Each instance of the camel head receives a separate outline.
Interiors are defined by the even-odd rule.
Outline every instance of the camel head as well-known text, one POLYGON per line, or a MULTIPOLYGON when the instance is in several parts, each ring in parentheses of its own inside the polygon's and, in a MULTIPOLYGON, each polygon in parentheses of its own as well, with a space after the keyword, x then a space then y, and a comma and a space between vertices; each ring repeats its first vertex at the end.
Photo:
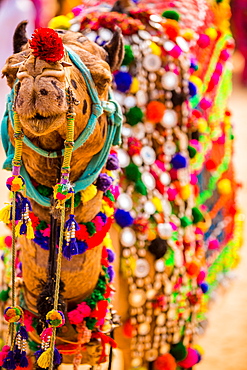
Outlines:
MULTIPOLYGON (((91 99, 84 80, 80 72, 77 67, 73 65, 66 51, 60 60, 53 62, 42 60, 34 55, 33 51, 30 46, 30 40, 27 39, 25 30, 27 22, 25 21, 17 26, 14 36, 14 54, 8 58, 2 72, 7 79, 8 85, 12 88, 17 78, 19 82, 16 87, 15 109, 19 115, 22 127, 34 136, 39 136, 48 134, 56 130, 62 130, 66 120, 66 114, 69 108, 66 96, 66 88, 70 87, 72 92, 73 98, 78 104, 74 109, 76 114, 77 126, 76 137, 83 130, 91 113, 91 99)), ((68 47, 78 54, 78 55, 89 70, 96 86, 99 98, 106 101, 108 97, 108 89, 111 83, 111 72, 120 66, 123 55, 123 45, 122 36, 119 30, 116 30, 111 41, 103 48, 90 41, 80 33, 61 30, 56 30, 57 34, 62 40, 63 45, 68 47)))

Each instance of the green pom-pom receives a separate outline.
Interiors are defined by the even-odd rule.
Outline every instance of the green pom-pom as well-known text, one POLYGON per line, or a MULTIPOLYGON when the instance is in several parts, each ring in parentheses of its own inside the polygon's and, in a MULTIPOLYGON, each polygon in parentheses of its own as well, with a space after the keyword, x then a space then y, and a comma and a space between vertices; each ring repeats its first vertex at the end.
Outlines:
POLYGON ((125 169, 125 174, 127 178, 128 179, 132 181, 136 182, 141 179, 141 174, 138 167, 134 163, 130 163, 125 169))
POLYGON ((188 146, 189 157, 192 159, 193 158, 194 158, 197 153, 196 149, 194 147, 190 146, 188 146))
POLYGON ((37 225, 36 230, 45 230, 48 226, 48 224, 44 221, 40 221, 39 225, 37 225))
POLYGON ((135 185, 135 191, 141 194, 146 196, 147 194, 147 189, 143 182, 140 180, 138 180, 135 185))
POLYGON ((132 52, 132 47, 129 45, 125 45, 124 47, 125 51, 124 58, 122 64, 123 65, 127 66, 128 65, 132 62, 133 62, 135 58, 134 57, 133 50, 132 52))
POLYGON ((9 296, 10 289, 8 286, 7 290, 2 290, 0 293, 0 301, 5 302, 8 300, 9 296))
POLYGON ((182 216, 184 217, 180 218, 181 226, 182 227, 184 228, 192 224, 192 221, 186 216, 182 216))
POLYGON ((94 223, 92 222, 87 222, 86 224, 85 222, 86 229, 87 227, 87 232, 88 232, 90 236, 95 234, 96 232, 96 227, 94 223))
POLYGON ((104 194, 107 198, 114 202, 115 200, 113 195, 110 190, 107 190, 104 194))
POLYGON ((164 17, 168 19, 172 19, 178 21, 179 21, 180 17, 179 13, 173 10, 167 10, 163 12, 162 15, 164 17))
POLYGON ((186 347, 182 344, 184 343, 180 342, 172 346, 170 350, 170 354, 174 357, 177 362, 182 361, 186 358, 187 354, 187 352, 186 347))
POLYGON ((133 126, 139 123, 142 119, 144 115, 142 111, 139 107, 135 106, 135 107, 130 108, 128 112, 126 114, 126 119, 127 123, 128 123, 132 126, 133 126))
POLYGON ((97 319, 95 318, 91 318, 89 317, 85 319, 87 328, 90 330, 93 330, 95 325, 97 321, 97 319))
POLYGON ((201 212, 197 207, 193 207, 195 208, 192 208, 192 212, 193 222, 195 224, 204 220, 203 214, 201 212))

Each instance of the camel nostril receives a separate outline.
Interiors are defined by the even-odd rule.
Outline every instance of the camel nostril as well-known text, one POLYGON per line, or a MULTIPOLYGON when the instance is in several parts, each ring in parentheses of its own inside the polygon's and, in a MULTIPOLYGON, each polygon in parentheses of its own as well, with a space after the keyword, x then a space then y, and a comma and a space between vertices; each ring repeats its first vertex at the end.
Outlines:
POLYGON ((41 120, 47 118, 43 116, 38 113, 33 117, 36 119, 41 120))
POLYGON ((46 96, 44 95, 48 95, 48 91, 45 89, 41 89, 40 91, 41 95, 46 96))

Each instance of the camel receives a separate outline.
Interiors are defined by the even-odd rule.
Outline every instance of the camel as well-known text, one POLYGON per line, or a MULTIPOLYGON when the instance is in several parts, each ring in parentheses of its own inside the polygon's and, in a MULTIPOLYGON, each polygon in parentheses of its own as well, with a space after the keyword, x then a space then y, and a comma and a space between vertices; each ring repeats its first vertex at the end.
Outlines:
MULTIPOLYGON (((53 188, 60 177, 62 154, 66 137, 66 115, 73 110, 74 118, 74 136, 71 140, 78 144, 72 155, 71 163, 70 180, 77 187, 77 180, 84 181, 81 176, 87 172, 86 183, 79 190, 90 188, 91 196, 75 202, 74 213, 77 223, 84 226, 80 231, 88 234, 86 225, 93 226, 95 236, 91 240, 89 250, 74 256, 70 262, 63 257, 61 274, 63 297, 63 303, 59 302, 59 307, 65 309, 64 302, 66 302, 66 311, 73 311, 79 303, 91 296, 102 272, 102 257, 103 250, 107 254, 106 249, 102 242, 110 226, 113 211, 109 214, 101 212, 103 202, 109 213, 109 203, 113 203, 113 198, 104 200, 109 184, 105 187, 105 173, 103 173, 102 187, 97 187, 93 185, 104 169, 112 146, 119 143, 119 132, 121 121, 121 112, 118 112, 118 105, 111 100, 109 93, 112 77, 112 72, 120 66, 123 55, 123 41, 120 30, 116 29, 111 41, 103 48, 90 41, 80 33, 60 30, 54 32, 66 49, 64 56, 57 61, 51 62, 35 56, 25 33, 26 20, 17 26, 14 36, 14 54, 8 58, 3 69, 3 74, 7 79, 8 84, 12 90, 16 80, 14 101, 12 103, 19 117, 21 127, 24 137, 22 156, 23 166, 27 179, 46 190, 53 188), (115 113, 117 117, 117 126, 111 118, 115 113), (100 226, 100 231, 96 226, 91 220, 96 220, 100 226), (81 61, 84 63, 83 74, 80 69, 81 61), (83 142, 79 141, 84 134, 83 142), (105 106, 100 105, 104 100, 105 106)), ((32 241, 23 236, 20 238, 21 248, 21 258, 23 275, 25 308, 33 315, 38 315, 37 300, 43 288, 39 301, 41 306, 47 299, 52 309, 54 289, 54 259, 50 243, 50 252, 41 248, 36 242, 37 236, 32 241), (47 292, 49 283, 51 291, 47 292)), ((50 240, 55 237, 59 224, 58 211, 49 197, 41 196, 42 200, 29 193, 27 185, 27 193, 33 213, 32 220, 46 226, 49 230, 47 235, 52 234, 50 240)), ((66 325, 59 333, 57 343, 77 343, 77 333, 66 316, 66 325)), ((88 342, 92 339, 88 347, 93 353, 100 342, 100 337, 91 338, 91 330, 80 328, 80 334, 86 333, 88 342)), ((5 129, 9 136, 9 147, 14 144, 14 131, 9 119, 5 129)), ((34 341, 41 342, 35 330, 29 336, 34 341)), ((111 170, 116 167, 116 159, 113 153, 111 170)), ((84 356, 81 361, 88 361, 90 350, 84 356)), ((70 210, 67 208, 65 217, 69 217, 70 210)), ((101 346, 98 355, 102 357, 101 346)), ((55 248, 57 241, 52 240, 55 248)), ((41 332, 44 327, 41 322, 41 332)))

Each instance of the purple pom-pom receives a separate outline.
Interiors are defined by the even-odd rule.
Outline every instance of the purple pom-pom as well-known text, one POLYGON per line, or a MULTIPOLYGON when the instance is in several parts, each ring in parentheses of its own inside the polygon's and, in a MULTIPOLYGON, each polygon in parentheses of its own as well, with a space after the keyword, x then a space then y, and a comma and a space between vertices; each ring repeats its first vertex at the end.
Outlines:
POLYGON ((111 264, 113 262, 115 258, 115 254, 114 253, 111 249, 107 249, 108 256, 108 260, 111 264))
POLYGON ((178 169, 185 168, 187 165, 187 161, 186 156, 185 158, 182 154, 178 153, 176 154, 175 154, 171 161, 171 163, 173 167, 173 168, 178 169))
POLYGON ((132 81, 132 76, 127 72, 118 71, 115 75, 114 78, 117 88, 118 91, 124 92, 128 91, 131 85, 132 81))
POLYGON ((19 363, 19 367, 23 368, 27 368, 28 366, 28 360, 26 356, 26 352, 24 350, 21 354, 20 362, 19 363))
POLYGON ((41 349, 37 350, 34 354, 35 357, 37 361, 38 359, 44 351, 43 349, 41 349))
POLYGON ((123 228, 126 227, 130 226, 132 225, 134 220, 130 213, 126 211, 121 209, 117 209, 115 213, 115 219, 118 225, 123 228))
POLYGON ((106 169, 112 171, 110 170, 115 170, 119 168, 119 161, 117 156, 115 155, 117 154, 113 154, 109 155, 106 165, 106 169))
POLYGON ((110 266, 107 268, 107 272, 109 276, 109 277, 110 280, 109 280, 111 283, 114 277, 114 271, 112 266, 110 266))
POLYGON ((113 181, 113 179, 105 173, 101 173, 98 178, 96 182, 96 185, 97 189, 104 192, 108 190, 108 189, 111 185, 113 181))
POLYGON ((82 254, 83 253, 87 250, 88 246, 84 241, 77 240, 78 250, 78 254, 82 254))

